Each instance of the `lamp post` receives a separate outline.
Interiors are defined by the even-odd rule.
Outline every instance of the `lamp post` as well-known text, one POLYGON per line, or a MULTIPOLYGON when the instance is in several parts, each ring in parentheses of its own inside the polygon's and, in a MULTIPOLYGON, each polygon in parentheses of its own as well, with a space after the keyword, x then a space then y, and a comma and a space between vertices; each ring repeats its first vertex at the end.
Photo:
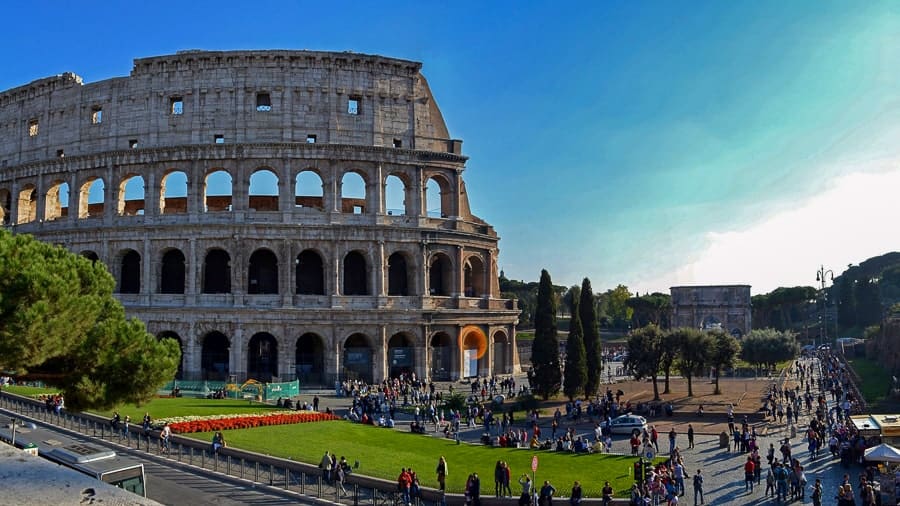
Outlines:
POLYGON ((821 289, 823 297, 822 316, 822 322, 821 326, 822 332, 822 340, 823 344, 827 344, 827 299, 825 293, 826 282, 829 277, 832 282, 834 278, 832 269, 826 270, 822 264, 816 275, 816 281, 821 283, 821 289))

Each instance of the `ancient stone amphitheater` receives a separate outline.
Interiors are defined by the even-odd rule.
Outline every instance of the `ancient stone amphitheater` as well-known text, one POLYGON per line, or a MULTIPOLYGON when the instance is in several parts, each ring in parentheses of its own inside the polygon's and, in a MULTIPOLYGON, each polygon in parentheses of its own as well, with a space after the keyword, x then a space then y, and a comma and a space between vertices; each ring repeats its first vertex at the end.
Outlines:
POLYGON ((128 313, 143 320, 155 336, 178 339, 183 351, 181 379, 290 380, 329 385, 345 377, 375 381, 405 373, 427 378, 446 379, 511 373, 518 369, 515 336, 515 302, 498 298, 498 237, 492 227, 471 213, 462 176, 467 158, 461 154, 461 141, 451 138, 418 62, 362 54, 301 51, 184 52, 135 60, 131 75, 87 84, 70 72, 0 92, 0 215, 4 227, 57 244, 108 265, 117 282, 117 292, 128 313))

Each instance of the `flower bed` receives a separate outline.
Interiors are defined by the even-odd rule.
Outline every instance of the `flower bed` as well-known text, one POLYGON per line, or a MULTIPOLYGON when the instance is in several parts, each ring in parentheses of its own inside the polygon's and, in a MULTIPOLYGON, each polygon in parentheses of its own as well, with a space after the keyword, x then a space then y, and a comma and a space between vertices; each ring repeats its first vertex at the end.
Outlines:
POLYGON ((341 419, 336 415, 318 412, 289 412, 285 413, 252 414, 236 415, 218 415, 202 417, 180 417, 157 420, 154 425, 159 426, 168 423, 172 431, 177 433, 209 432, 214 431, 249 428, 274 425, 318 422, 323 421, 337 420, 341 419))

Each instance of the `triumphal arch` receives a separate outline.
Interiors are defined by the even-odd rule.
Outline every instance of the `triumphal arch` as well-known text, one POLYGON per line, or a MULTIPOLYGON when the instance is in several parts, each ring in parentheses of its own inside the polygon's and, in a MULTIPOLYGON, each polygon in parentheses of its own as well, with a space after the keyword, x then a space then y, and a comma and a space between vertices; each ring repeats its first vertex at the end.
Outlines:
POLYGON ((85 84, 76 74, 64 73, 0 92, 0 220, 5 228, 60 245, 107 265, 116 280, 117 294, 129 314, 143 320, 154 335, 178 340, 184 353, 179 373, 183 379, 292 380, 324 385, 345 377, 375 381, 409 372, 424 378, 446 379, 513 373, 519 367, 515 344, 516 305, 500 297, 498 283, 498 236, 490 225, 470 212, 463 175, 466 162, 459 140, 450 135, 418 62, 346 52, 282 51, 189 51, 135 60, 131 75, 85 84))

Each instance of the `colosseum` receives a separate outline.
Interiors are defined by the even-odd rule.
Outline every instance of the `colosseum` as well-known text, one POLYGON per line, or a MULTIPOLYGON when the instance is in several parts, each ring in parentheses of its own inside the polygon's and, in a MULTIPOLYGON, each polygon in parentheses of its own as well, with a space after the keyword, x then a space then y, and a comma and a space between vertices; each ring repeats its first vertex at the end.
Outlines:
POLYGON ((515 343, 516 305, 500 298, 498 282, 498 236, 491 226, 470 212, 463 175, 466 161, 459 139, 452 139, 418 62, 352 52, 277 51, 187 52, 135 60, 130 75, 86 84, 73 72, 49 77, 0 93, 0 217, 5 228, 63 246, 109 267, 127 313, 144 321, 149 331, 161 338, 177 339, 183 351, 179 379, 290 381, 327 385, 344 377, 375 381, 404 374, 444 380, 512 373, 520 368, 515 343))

